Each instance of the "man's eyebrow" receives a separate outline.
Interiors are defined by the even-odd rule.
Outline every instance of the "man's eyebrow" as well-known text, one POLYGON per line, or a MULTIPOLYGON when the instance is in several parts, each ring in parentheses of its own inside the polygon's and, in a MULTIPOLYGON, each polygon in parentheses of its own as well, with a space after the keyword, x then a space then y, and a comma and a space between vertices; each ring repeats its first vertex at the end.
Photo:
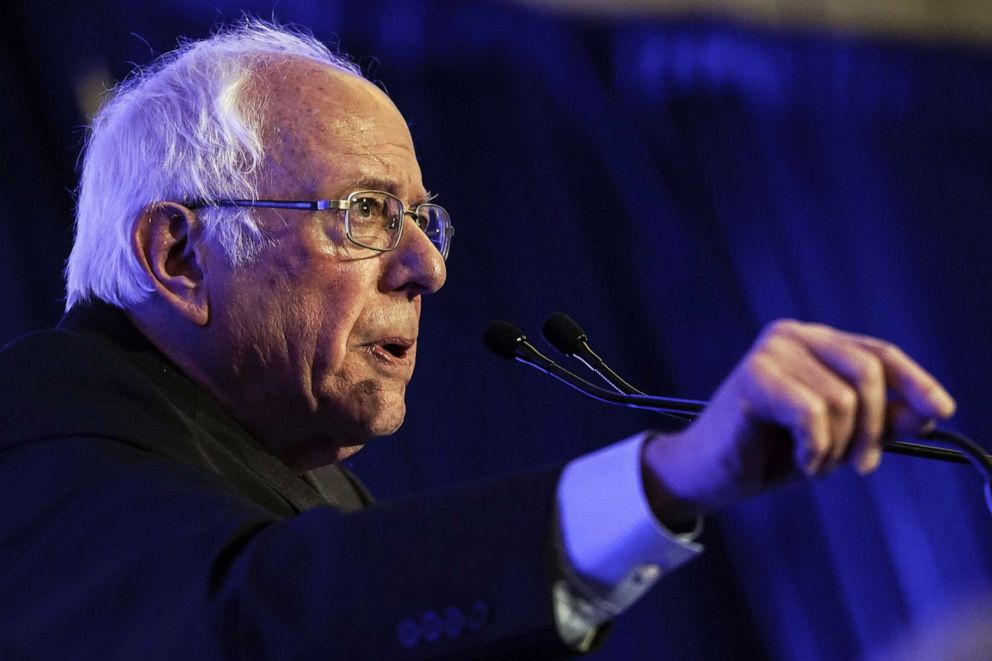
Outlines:
POLYGON ((370 176, 362 176, 354 180, 354 185, 360 189, 368 189, 381 190, 395 194, 398 188, 395 182, 390 181, 376 177, 370 176))
MULTIPOLYGON (((354 181, 355 190, 379 190, 391 193, 398 197, 402 197, 399 192, 399 188, 395 182, 377 177, 371 176, 361 176, 354 181)), ((429 202, 435 198, 436 194, 426 191, 425 194, 416 199, 410 201, 411 206, 429 202)))

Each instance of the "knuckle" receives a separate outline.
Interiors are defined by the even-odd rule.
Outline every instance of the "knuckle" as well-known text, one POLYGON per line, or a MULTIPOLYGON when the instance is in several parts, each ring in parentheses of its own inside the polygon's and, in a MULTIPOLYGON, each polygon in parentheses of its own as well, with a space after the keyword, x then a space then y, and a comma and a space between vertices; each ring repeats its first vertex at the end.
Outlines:
POLYGON ((757 352, 766 355, 770 358, 774 355, 780 355, 787 350, 790 341, 784 336, 780 334, 769 334, 762 338, 757 352))
POLYGON ((860 434, 862 443, 878 443, 884 431, 886 422, 884 408, 879 408, 874 414, 866 413, 862 420, 860 434))
POLYGON ((928 380, 925 381, 919 386, 922 393, 923 398, 929 400, 934 398, 941 390, 941 386, 936 382, 928 380))
POLYGON ((797 331, 803 325, 799 321, 789 318, 782 318, 769 323, 765 328, 762 335, 766 337, 788 335, 797 331))
POLYGON ((834 389, 829 396, 829 402, 831 410, 844 414, 852 413, 856 408, 858 404, 858 396, 852 388, 844 386, 834 389))
POLYGON ((870 386, 879 383, 884 380, 884 371, 880 360, 873 356, 867 356, 862 359, 857 361, 854 366, 854 380, 860 385, 870 386))
POLYGON ((769 378, 773 371, 774 359, 765 353, 758 351, 749 355, 745 360, 742 366, 742 372, 748 380, 758 383, 763 383, 769 378))
POLYGON ((821 397, 807 397, 799 406, 799 422, 808 429, 813 429, 828 415, 828 406, 825 400, 821 397))
POLYGON ((801 343, 802 339, 797 333, 799 323, 791 320, 779 320, 769 325, 756 342, 753 349, 754 353, 768 354, 772 356, 786 357, 793 353, 797 347, 797 343, 801 343))
POLYGON ((908 360, 908 358, 904 352, 897 346, 889 342, 880 340, 878 346, 878 354, 881 360, 888 362, 900 362, 908 360))

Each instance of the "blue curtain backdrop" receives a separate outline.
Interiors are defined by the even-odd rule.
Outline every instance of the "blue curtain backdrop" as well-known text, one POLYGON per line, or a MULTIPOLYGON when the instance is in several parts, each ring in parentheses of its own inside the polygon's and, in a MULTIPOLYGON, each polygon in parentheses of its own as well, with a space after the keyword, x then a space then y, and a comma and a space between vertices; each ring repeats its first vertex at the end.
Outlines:
MULTIPOLYGON (((237 19, 242 10, 302 24, 353 55, 383 84, 410 121, 428 186, 451 211, 458 229, 449 263, 449 285, 425 304, 422 345, 405 427, 393 438, 377 441, 351 463, 382 500, 423 488, 570 458, 665 420, 600 406, 486 354, 478 338, 491 318, 510 318, 535 335, 547 313, 565 309, 586 326, 600 351, 634 382, 653 392, 706 399, 768 321, 784 316, 819 321, 892 339, 936 373, 959 399, 960 413, 952 425, 992 447, 988 393, 992 312, 992 51, 805 32, 782 32, 713 21, 571 21, 488 2, 384 1, 272 3, 128 3, 100 0, 83 7, 8 6, 0 24, 2 140, 0 195, 0 342, 57 320, 61 306, 60 270, 71 242, 72 190, 83 122, 77 99, 95 71, 115 77, 175 45, 176 35, 204 36, 216 21, 237 19)), ((795 487, 741 504, 707 520, 706 555, 669 577, 620 621, 597 659, 718 658, 835 659, 877 654, 912 629, 926 628, 992 583, 992 525, 973 469, 889 456, 878 473, 865 480, 844 469, 815 485, 795 487)))

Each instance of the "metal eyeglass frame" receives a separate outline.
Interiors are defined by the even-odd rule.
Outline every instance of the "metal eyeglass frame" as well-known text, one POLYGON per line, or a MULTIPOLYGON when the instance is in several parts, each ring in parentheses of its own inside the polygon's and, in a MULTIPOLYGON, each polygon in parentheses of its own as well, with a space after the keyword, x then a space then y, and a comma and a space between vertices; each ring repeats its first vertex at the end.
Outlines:
POLYGON ((353 191, 344 199, 299 200, 235 199, 201 200, 187 202, 185 206, 191 209, 201 208, 209 206, 248 208, 265 208, 312 211, 337 210, 345 211, 344 219, 345 233, 348 240, 359 246, 379 252, 388 252, 398 248, 402 236, 404 223, 400 223, 392 245, 386 248, 365 244, 352 236, 349 214, 355 196, 372 193, 396 199, 402 211, 403 216, 411 215, 415 222, 441 254, 443 259, 447 259, 454 230, 448 211, 439 205, 431 203, 422 203, 408 210, 400 198, 389 192, 371 189, 353 191), (426 232, 421 223, 420 210, 426 207, 438 210, 443 223, 439 229, 437 239, 426 232))

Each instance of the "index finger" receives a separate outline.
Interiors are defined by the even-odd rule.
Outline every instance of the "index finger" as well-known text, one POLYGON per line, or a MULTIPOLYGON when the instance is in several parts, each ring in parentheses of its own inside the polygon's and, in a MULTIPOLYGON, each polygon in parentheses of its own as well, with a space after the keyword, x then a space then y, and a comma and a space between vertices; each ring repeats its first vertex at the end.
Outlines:
POLYGON ((900 396, 920 415, 930 418, 947 418, 954 414, 956 402, 936 379, 894 344, 870 336, 847 333, 849 337, 860 346, 876 355, 884 366, 886 385, 900 396))

